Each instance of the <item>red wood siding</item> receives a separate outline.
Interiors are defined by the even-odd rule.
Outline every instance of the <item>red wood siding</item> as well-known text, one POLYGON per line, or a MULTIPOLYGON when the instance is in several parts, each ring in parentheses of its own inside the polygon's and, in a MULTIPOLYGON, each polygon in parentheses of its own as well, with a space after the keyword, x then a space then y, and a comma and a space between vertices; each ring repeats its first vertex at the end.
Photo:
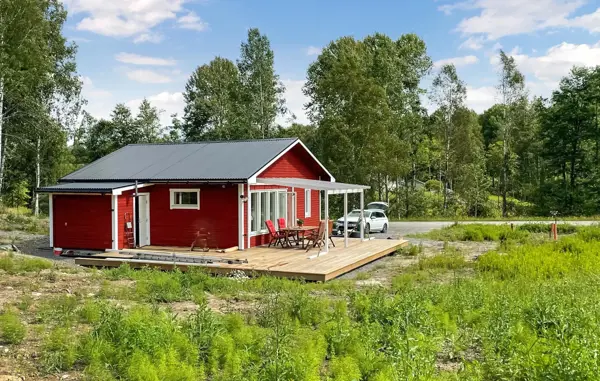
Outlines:
POLYGON ((299 145, 297 145, 262 172, 257 175, 257 177, 264 178, 299 178, 329 181, 330 179, 328 175, 304 148, 299 145))
POLYGON ((53 222, 54 246, 71 249, 87 249, 104 250, 112 247, 111 216, 112 216, 111 195, 53 195, 53 222))
MULTIPOLYGON (((256 177, 262 178, 298 178, 329 181, 329 177, 318 164, 302 146, 297 145, 256 177)), ((320 205, 319 201, 320 193, 318 190, 311 190, 311 217, 305 218, 305 198, 304 189, 298 188, 293 189, 297 193, 296 216, 304 220, 306 226, 318 226, 320 219, 320 205)), ((269 234, 250 237, 251 247, 268 244, 269 240, 269 234)), ((250 190, 273 189, 278 189, 283 187, 264 185, 252 185, 250 190)), ((247 205, 245 205, 244 217, 245 225, 245 231, 248 232, 248 224, 247 205)), ((287 189, 291 192, 291 187, 287 189)))
MULTIPOLYGON (((130 248, 126 239, 125 238, 125 214, 128 213, 133 223, 134 203, 134 196, 133 198, 134 190, 130 191, 125 191, 122 195, 118 196, 118 238, 119 236, 118 247, 121 249, 126 248, 130 248)), ((142 190, 140 188, 140 193, 142 190)))
POLYGON ((220 248, 226 248, 238 246, 238 205, 237 184, 223 186, 219 185, 202 185, 159 184, 143 189, 150 194, 150 241, 152 245, 173 246, 190 246, 195 238, 196 234, 201 228, 206 228, 210 232, 213 244, 211 245, 220 248), (200 188, 200 210, 192 209, 170 209, 170 188, 200 188))

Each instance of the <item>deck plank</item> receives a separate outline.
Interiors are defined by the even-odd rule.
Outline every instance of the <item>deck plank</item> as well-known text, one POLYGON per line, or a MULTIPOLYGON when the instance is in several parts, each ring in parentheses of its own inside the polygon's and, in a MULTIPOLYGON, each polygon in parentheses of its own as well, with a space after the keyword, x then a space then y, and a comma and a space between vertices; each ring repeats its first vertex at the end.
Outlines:
POLYGON ((295 248, 278 248, 258 247, 243 251, 238 251, 226 253, 190 251, 189 248, 148 246, 136 250, 136 252, 160 252, 190 255, 203 255, 227 259, 246 259, 249 263, 239 264, 229 264, 225 263, 205 264, 177 263, 168 260, 162 261, 134 260, 122 255, 114 255, 106 259, 96 258, 76 258, 75 263, 85 266, 106 267, 117 267, 124 263, 129 263, 132 267, 139 268, 147 266, 152 266, 167 270, 172 269, 176 267, 184 271, 193 266, 204 267, 211 273, 224 274, 237 270, 258 274, 266 274, 279 277, 298 278, 314 281, 327 281, 388 255, 409 243, 404 240, 373 240, 361 242, 357 239, 350 239, 348 248, 344 248, 344 240, 340 238, 334 238, 335 247, 330 247, 329 253, 321 253, 318 257, 310 258, 320 253, 316 247, 308 251, 295 248))

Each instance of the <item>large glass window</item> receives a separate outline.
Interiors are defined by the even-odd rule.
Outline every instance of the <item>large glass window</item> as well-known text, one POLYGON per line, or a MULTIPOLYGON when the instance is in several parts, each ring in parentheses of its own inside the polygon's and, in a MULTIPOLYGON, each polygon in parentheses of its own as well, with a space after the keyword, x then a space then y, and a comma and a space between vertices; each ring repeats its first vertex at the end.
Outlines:
POLYGON ((287 195, 286 191, 281 190, 270 190, 268 191, 261 191, 251 192, 251 233, 256 234, 261 234, 266 232, 266 220, 271 220, 277 228, 277 218, 287 218, 287 195))
POLYGON ((311 217, 311 203, 312 205, 311 198, 311 190, 307 189, 305 191, 305 217, 311 217))
POLYGON ((199 209, 199 199, 200 189, 170 189, 170 199, 171 209, 199 209))
POLYGON ((257 225, 259 220, 257 211, 258 211, 259 202, 258 204, 259 197, 259 193, 251 193, 251 231, 257 231, 258 229, 258 225, 257 225))

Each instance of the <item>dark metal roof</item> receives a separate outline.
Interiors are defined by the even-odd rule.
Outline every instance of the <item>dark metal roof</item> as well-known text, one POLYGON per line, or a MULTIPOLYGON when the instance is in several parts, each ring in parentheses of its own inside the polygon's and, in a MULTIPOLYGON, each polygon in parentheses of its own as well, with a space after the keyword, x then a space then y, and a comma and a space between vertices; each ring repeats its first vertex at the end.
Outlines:
POLYGON ((56 185, 38 188, 37 193, 108 193, 115 189, 117 189, 135 185, 131 182, 78 182, 76 183, 63 183, 56 185))
POLYGON ((156 181, 201 180, 212 181, 216 180, 233 181, 240 181, 248 179, 291 145, 298 139, 266 139, 260 140, 171 144, 150 144, 128 145, 62 178, 60 182, 83 181, 156 181))

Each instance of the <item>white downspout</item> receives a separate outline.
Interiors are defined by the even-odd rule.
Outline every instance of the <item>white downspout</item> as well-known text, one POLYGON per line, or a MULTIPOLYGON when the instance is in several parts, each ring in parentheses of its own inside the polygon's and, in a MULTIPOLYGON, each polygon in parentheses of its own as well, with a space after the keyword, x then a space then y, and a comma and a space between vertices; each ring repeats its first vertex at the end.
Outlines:
POLYGON ((112 213, 112 249, 114 250, 118 250, 118 195, 111 195, 112 213))
POLYGON ((251 199, 250 184, 247 184, 247 196, 248 198, 247 205, 247 248, 250 249, 251 247, 250 237, 251 227, 251 217, 252 219, 251 212, 251 199))
POLYGON ((328 199, 329 193, 326 189, 324 192, 325 196, 325 209, 324 213, 325 217, 325 233, 324 237, 325 245, 325 253, 329 253, 329 236, 330 232, 328 231, 329 229, 329 213, 328 208, 329 210, 328 199))
POLYGON ((360 237, 361 241, 364 241, 365 236, 364 231, 365 226, 364 215, 364 190, 361 190, 360 195, 360 222, 361 220, 360 227, 360 237))
POLYGON ((51 193, 50 192, 48 201, 49 207, 49 246, 54 249, 53 222, 53 194, 51 193))
POLYGON ((348 246, 348 222, 347 218, 348 212, 348 196, 347 189, 344 193, 344 247, 347 248, 348 246))
POLYGON ((244 211, 244 204, 243 200, 244 196, 244 184, 238 184, 238 250, 244 250, 244 211))

